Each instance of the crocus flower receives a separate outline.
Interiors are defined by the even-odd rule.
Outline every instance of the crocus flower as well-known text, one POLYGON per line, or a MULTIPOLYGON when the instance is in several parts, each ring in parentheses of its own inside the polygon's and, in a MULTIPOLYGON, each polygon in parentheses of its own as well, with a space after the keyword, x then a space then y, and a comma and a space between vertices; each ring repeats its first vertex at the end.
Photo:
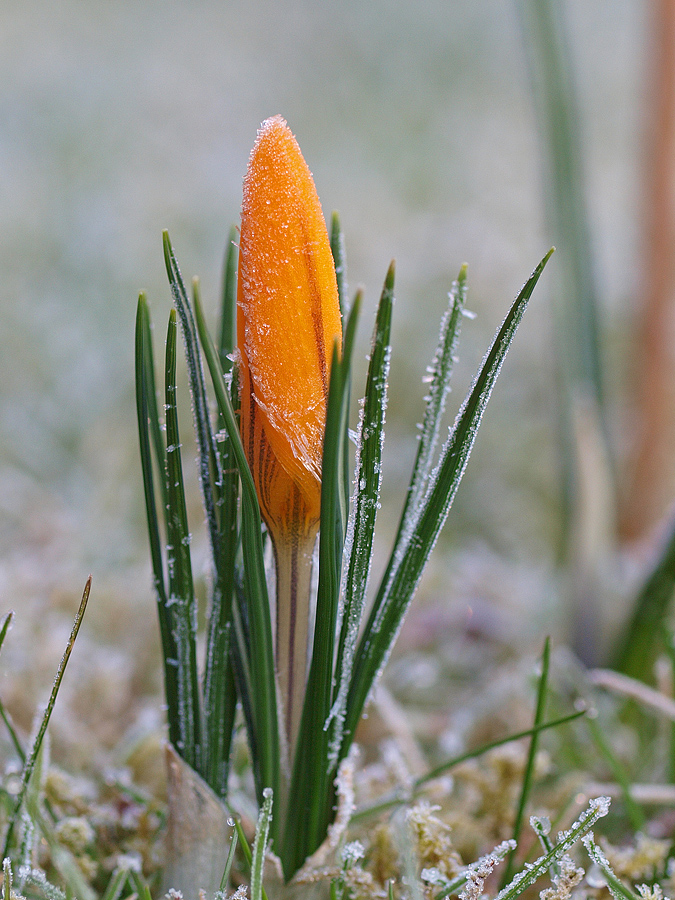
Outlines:
POLYGON ((279 115, 263 122, 250 157, 244 184, 240 241, 237 326, 241 398, 241 436, 254 479, 262 513, 274 546, 277 576, 276 666, 284 709, 286 734, 291 750, 297 734, 306 677, 311 561, 319 524, 322 454, 331 359, 334 345, 341 345, 341 325, 336 278, 327 230, 314 183, 294 136, 279 115))

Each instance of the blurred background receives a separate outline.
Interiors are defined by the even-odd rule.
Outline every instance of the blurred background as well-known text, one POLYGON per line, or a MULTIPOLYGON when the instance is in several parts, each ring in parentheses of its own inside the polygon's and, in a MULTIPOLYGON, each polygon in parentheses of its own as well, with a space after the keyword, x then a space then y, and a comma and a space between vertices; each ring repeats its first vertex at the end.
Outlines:
MULTIPOLYGON (((0 612, 14 608, 16 619, 0 660, 0 689, 18 721, 27 723, 58 662, 86 575, 94 577, 89 613, 59 702, 74 707, 112 743, 119 735, 118 718, 151 715, 137 697, 158 689, 157 634, 149 570, 133 396, 133 329, 138 290, 148 291, 160 351, 170 300, 162 258, 161 230, 168 227, 185 279, 199 274, 214 323, 228 227, 238 220, 243 173, 260 121, 281 112, 301 144, 327 215, 338 209, 346 236, 349 285, 365 287, 359 356, 363 373, 374 310, 390 258, 397 260, 397 292, 380 539, 383 552, 393 533, 415 448, 415 425, 422 417, 425 368, 431 360, 449 288, 463 261, 469 262, 469 307, 477 317, 465 323, 449 406, 450 423, 496 328, 524 281, 552 243, 558 243, 503 370, 462 486, 421 591, 419 609, 402 636, 403 650, 433 642, 454 647, 451 665, 461 665, 456 636, 532 650, 548 632, 597 662, 647 568, 672 497, 672 462, 660 471, 649 510, 629 505, 638 430, 648 199, 654 86, 659 4, 624 0, 568 0, 547 25, 525 0, 377 0, 330 3, 196 0, 94 3, 83 0, 0 0, 0 612), (586 368, 572 359, 587 338, 597 359, 586 368), (565 221, 565 197, 578 203, 565 221)), ((195 475, 193 511, 196 569, 205 567, 195 475)), ((59 739, 77 753, 75 737, 61 729, 59 739)), ((191 424, 185 392, 185 446, 191 424)))

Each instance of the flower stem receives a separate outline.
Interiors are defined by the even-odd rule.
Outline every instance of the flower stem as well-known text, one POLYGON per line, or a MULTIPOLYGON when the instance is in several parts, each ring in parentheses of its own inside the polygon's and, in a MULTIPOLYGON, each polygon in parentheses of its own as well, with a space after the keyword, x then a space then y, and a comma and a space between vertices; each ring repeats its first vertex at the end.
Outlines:
POLYGON ((289 759, 293 759, 294 751, 300 725, 307 675, 308 643, 313 553, 319 524, 312 526, 309 531, 299 530, 278 536, 274 543, 277 585, 276 620, 276 664, 283 709, 284 728, 289 752, 289 759))

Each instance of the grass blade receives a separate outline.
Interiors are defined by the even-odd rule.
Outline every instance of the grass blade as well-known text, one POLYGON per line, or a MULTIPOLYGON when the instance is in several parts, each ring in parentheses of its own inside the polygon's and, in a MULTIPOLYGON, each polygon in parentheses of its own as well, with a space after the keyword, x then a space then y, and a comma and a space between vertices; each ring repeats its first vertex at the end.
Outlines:
POLYGON ((193 415, 199 455, 198 462, 200 481, 212 554, 214 561, 218 559, 218 541, 217 504, 222 478, 219 457, 210 422, 204 376, 198 343, 196 325, 182 278, 167 231, 162 234, 166 267, 175 306, 180 318, 192 398, 193 415))
MULTIPOLYGON (((339 303, 343 326, 343 331, 348 315, 348 293, 346 275, 346 254, 344 238, 338 213, 333 211, 331 221, 330 244, 336 276, 339 303)), ((349 503, 351 470, 349 441, 345 439, 343 449, 343 469, 341 475, 342 492, 341 499, 341 511, 343 523, 347 521, 349 513, 349 503)), ((347 433, 351 390, 351 369, 346 375, 348 382, 345 389, 346 399, 344 408, 345 418, 342 429, 347 433)), ((358 291, 354 302, 360 304, 362 300, 362 292, 358 291)))
POLYGON ((334 263, 338 292, 339 303, 342 316, 344 321, 347 315, 348 293, 346 273, 346 255, 345 244, 339 216, 337 212, 333 212, 331 219, 330 245, 334 263))
MULTIPOLYGON (((235 827, 242 853, 250 870, 252 869, 253 855, 247 840, 239 819, 235 818, 235 827)), ((261 890, 262 900, 268 900, 264 886, 261 885, 261 890)))
MULTIPOLYGON (((538 687, 533 732, 530 743, 518 807, 516 813, 513 830, 513 839, 517 847, 523 822, 525 809, 532 785, 541 724, 543 720, 547 695, 550 660, 550 640, 547 636, 545 643, 542 658, 542 669, 538 687)), ((502 888, 509 881, 512 875, 515 856, 515 846, 508 856, 506 868, 502 882, 502 888)))
MULTIPOLYGON (((242 545, 244 569, 245 616, 248 628, 250 645, 241 649, 247 657, 251 691, 246 701, 250 708, 253 727, 251 752, 255 765, 254 773, 259 801, 262 805, 264 788, 271 787, 277 798, 280 778, 279 759, 279 738, 271 620, 263 553, 260 510, 253 480, 241 441, 234 412, 221 367, 218 353, 208 332, 198 293, 195 298, 195 314, 200 340, 211 376, 218 406, 230 439, 241 482, 242 545)), ((276 840, 276 820, 273 818, 272 833, 276 840)))
POLYGON ((383 580, 359 646, 350 688, 341 757, 347 753, 357 724, 376 678, 387 659, 424 568, 446 518, 467 464, 480 422, 503 362, 536 284, 553 250, 549 250, 517 297, 485 358, 472 389, 463 404, 449 438, 443 450, 437 471, 422 502, 422 508, 399 561, 395 561, 388 578, 383 580))
POLYGON ((463 265, 449 295, 450 305, 444 316, 441 326, 439 342, 431 368, 429 389, 425 412, 419 439, 418 450, 414 464, 410 483, 391 557, 392 561, 397 558, 399 548, 409 533, 420 511, 421 501, 427 489, 440 433, 441 423, 450 386, 467 292, 467 266, 463 265))
POLYGON ((251 865, 251 900, 262 900, 263 892, 262 876, 272 816, 273 794, 271 788, 266 788, 263 793, 263 801, 257 821, 251 865))
POLYGON ((166 345, 165 397, 167 448, 167 563, 169 586, 169 603, 173 611, 174 633, 176 653, 178 716, 180 735, 176 750, 194 770, 201 773, 202 757, 202 742, 201 703, 196 651, 196 602, 192 575, 189 530, 182 472, 181 447, 178 424, 176 370, 176 312, 172 309, 169 318, 166 345))
POLYGON ((145 295, 140 293, 137 311, 135 345, 136 400, 140 450, 153 579, 158 612, 164 669, 164 678, 169 738, 175 746, 180 740, 177 669, 173 661, 177 654, 173 629, 173 618, 166 591, 154 473, 158 471, 162 505, 165 515, 167 507, 166 455, 159 422, 155 383, 150 316, 145 295))
POLYGON ((230 845, 223 873, 220 884, 220 891, 226 891, 229 880, 231 869, 234 861, 235 853, 238 843, 238 833, 235 827, 232 833, 230 845))
POLYGON ((0 650, 4 643, 5 638, 8 632, 14 613, 11 611, 6 614, 6 615, 0 627, 0 650))
POLYGON ((598 819, 606 815, 609 810, 609 798, 601 797, 590 802, 589 806, 570 829, 560 835, 558 841, 548 853, 540 857, 533 863, 516 875, 512 881, 498 893, 496 900, 514 900, 541 877, 567 853, 575 843, 585 835, 598 819))
POLYGON ((595 844, 592 832, 583 837, 582 841, 587 851, 592 862, 596 864, 601 871, 607 883, 608 888, 615 900, 640 900, 642 894, 638 895, 623 884, 613 871, 603 851, 595 844))
POLYGON ((237 282, 237 228, 232 226, 229 233, 226 248, 223 276, 218 347, 222 369, 226 375, 232 367, 232 355, 236 341, 236 304, 237 282))
POLYGON ((88 602, 92 580, 90 575, 85 585, 80 603, 69 638, 57 671, 50 695, 41 723, 26 760, 22 773, 21 786, 18 793, 15 806, 10 819, 3 847, 2 858, 5 859, 8 855, 16 825, 42 745, 65 671, 68 662, 81 626, 88 602))
POLYGON ((26 755, 18 736, 11 718, 5 708, 3 703, 0 700, 0 717, 4 723, 21 764, 25 765, 26 755))
POLYGON ((393 262, 386 277, 378 309, 372 342, 364 402, 360 417, 357 440, 355 488, 352 514, 349 522, 346 543, 349 555, 344 584, 344 608, 337 654, 334 698, 331 716, 334 720, 331 748, 332 764, 336 763, 342 736, 342 725, 353 660, 364 608, 372 557, 375 522, 379 500, 381 480, 381 465, 390 358, 390 340, 394 293, 395 270, 393 262))
MULTIPOLYGON (((233 601, 235 589, 235 562, 239 537, 238 520, 238 493, 239 481, 229 436, 220 443, 220 458, 223 469, 218 502, 218 552, 214 559, 215 579, 212 590, 208 624, 206 658, 203 682, 205 745, 204 778, 219 796, 225 797, 227 793, 230 749, 236 710, 236 688, 231 654, 233 601)), ((234 310, 226 311, 225 303, 235 303, 231 284, 232 254, 228 251, 222 314, 220 356, 231 367, 234 310)), ((193 285, 195 304, 200 298, 199 283, 195 278, 193 285)))

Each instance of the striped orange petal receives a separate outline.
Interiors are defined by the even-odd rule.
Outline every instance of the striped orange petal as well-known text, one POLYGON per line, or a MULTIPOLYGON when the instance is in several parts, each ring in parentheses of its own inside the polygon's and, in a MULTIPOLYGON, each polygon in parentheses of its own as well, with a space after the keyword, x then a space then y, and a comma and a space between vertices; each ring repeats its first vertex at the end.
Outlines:
POLYGON ((341 340, 341 324, 335 272, 327 230, 313 179, 294 137, 280 115, 264 121, 251 154, 244 184, 240 244, 238 294, 238 336, 241 388, 241 431, 264 517, 273 536, 285 532, 310 529, 318 522, 320 506, 321 465, 330 363, 334 343, 341 340))

